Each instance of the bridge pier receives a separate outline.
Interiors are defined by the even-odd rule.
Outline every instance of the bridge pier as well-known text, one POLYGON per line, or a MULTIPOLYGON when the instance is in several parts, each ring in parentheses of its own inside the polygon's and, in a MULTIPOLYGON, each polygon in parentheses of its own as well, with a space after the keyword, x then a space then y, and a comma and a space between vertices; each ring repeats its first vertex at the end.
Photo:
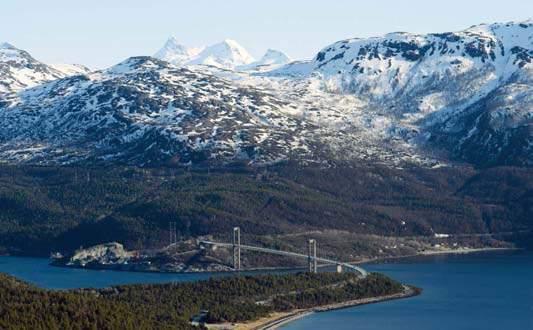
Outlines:
POLYGON ((316 248, 316 240, 312 239, 311 238, 308 242, 308 260, 309 272, 313 273, 317 273, 317 267, 316 248))
POLYGON ((233 264, 234 270, 240 271, 241 269, 241 253, 240 232, 240 228, 238 227, 234 227, 233 232, 233 264))

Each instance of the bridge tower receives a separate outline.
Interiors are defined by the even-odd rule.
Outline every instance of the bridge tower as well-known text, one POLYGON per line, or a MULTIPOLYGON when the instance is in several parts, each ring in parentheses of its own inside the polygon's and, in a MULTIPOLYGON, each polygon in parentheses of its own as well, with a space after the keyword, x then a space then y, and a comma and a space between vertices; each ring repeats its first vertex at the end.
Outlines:
POLYGON ((317 249, 316 244, 316 240, 311 238, 308 242, 308 258, 309 272, 314 273, 318 272, 317 271, 317 264, 316 253, 317 249))
POLYGON ((241 253, 240 232, 240 227, 234 227, 233 230, 233 264, 234 270, 240 271, 241 267, 241 253))
POLYGON ((177 241, 177 227, 176 222, 169 222, 169 245, 175 244, 177 241))

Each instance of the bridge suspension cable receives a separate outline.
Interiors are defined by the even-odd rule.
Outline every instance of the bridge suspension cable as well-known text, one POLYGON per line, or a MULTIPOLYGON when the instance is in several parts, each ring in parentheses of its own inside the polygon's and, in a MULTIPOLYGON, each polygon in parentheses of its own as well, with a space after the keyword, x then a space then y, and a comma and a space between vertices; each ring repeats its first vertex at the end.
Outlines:
POLYGON ((317 272, 317 262, 338 266, 338 267, 355 271, 359 273, 364 277, 368 275, 367 271, 360 267, 347 263, 319 257, 316 256, 317 249, 316 240, 312 239, 308 241, 308 255, 304 254, 287 251, 278 250, 249 245, 242 245, 240 239, 240 228, 236 226, 233 230, 233 243, 227 243, 202 240, 198 241, 200 245, 207 245, 234 249, 233 250, 233 265, 235 270, 241 270, 241 250, 253 251, 297 258, 306 258, 309 264, 309 272, 317 272))

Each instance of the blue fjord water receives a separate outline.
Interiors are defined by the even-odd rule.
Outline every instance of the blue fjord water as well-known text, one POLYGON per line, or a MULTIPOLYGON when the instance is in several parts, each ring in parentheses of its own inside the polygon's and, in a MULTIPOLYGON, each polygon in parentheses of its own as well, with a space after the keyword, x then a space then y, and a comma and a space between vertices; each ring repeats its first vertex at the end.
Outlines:
POLYGON ((417 297, 315 314, 284 326, 285 330, 318 329, 397 330, 533 330, 533 254, 523 252, 513 253, 489 253, 473 255, 443 256, 416 259, 390 264, 367 265, 368 270, 384 273, 398 280, 423 288, 423 294, 417 297))
MULTIPOLYGON (((506 252, 469 255, 436 256, 403 260, 394 263, 366 265, 367 269, 384 273, 398 280, 423 288, 423 294, 417 297, 314 314, 284 326, 284 329, 295 330, 306 329, 419 330, 443 329, 466 330, 482 329, 487 330, 533 330, 533 252, 506 252)), ((10 274, 44 288, 59 289, 86 287, 103 287, 120 284, 176 282, 200 280, 221 274, 170 274, 103 271, 50 267, 47 259, 10 257, 0 257, 0 272, 10 274)))
MULTIPOLYGON (((0 256, 0 272, 9 274, 23 280, 33 284, 42 288, 53 289, 100 288, 127 284, 150 283, 186 282, 210 279, 212 277, 231 276, 235 273, 168 273, 146 272, 132 272, 105 270, 93 270, 77 268, 70 268, 50 266, 47 258, 37 258, 6 256, 0 256)), ((258 271, 241 272, 247 274, 260 274, 266 272, 258 271)), ((291 270, 281 271, 277 271, 271 270, 273 273, 288 272, 291 270)))

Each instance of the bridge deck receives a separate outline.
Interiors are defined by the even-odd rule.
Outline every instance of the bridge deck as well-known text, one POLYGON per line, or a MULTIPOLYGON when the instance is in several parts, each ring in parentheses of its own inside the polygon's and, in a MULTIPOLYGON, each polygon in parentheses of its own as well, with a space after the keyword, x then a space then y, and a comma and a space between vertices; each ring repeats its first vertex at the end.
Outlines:
MULTIPOLYGON (((293 252, 277 250, 241 244, 239 248, 253 251, 267 253, 285 256, 308 259, 310 257, 307 255, 293 252)), ((363 276, 367 277, 367 271, 357 266, 346 263, 324 258, 317 257, 315 261, 328 264, 339 265, 346 268, 354 270, 358 272, 363 276)), ((234 245, 231 243, 223 243, 208 241, 200 241, 200 244, 210 245, 222 247, 232 248, 234 245)))

